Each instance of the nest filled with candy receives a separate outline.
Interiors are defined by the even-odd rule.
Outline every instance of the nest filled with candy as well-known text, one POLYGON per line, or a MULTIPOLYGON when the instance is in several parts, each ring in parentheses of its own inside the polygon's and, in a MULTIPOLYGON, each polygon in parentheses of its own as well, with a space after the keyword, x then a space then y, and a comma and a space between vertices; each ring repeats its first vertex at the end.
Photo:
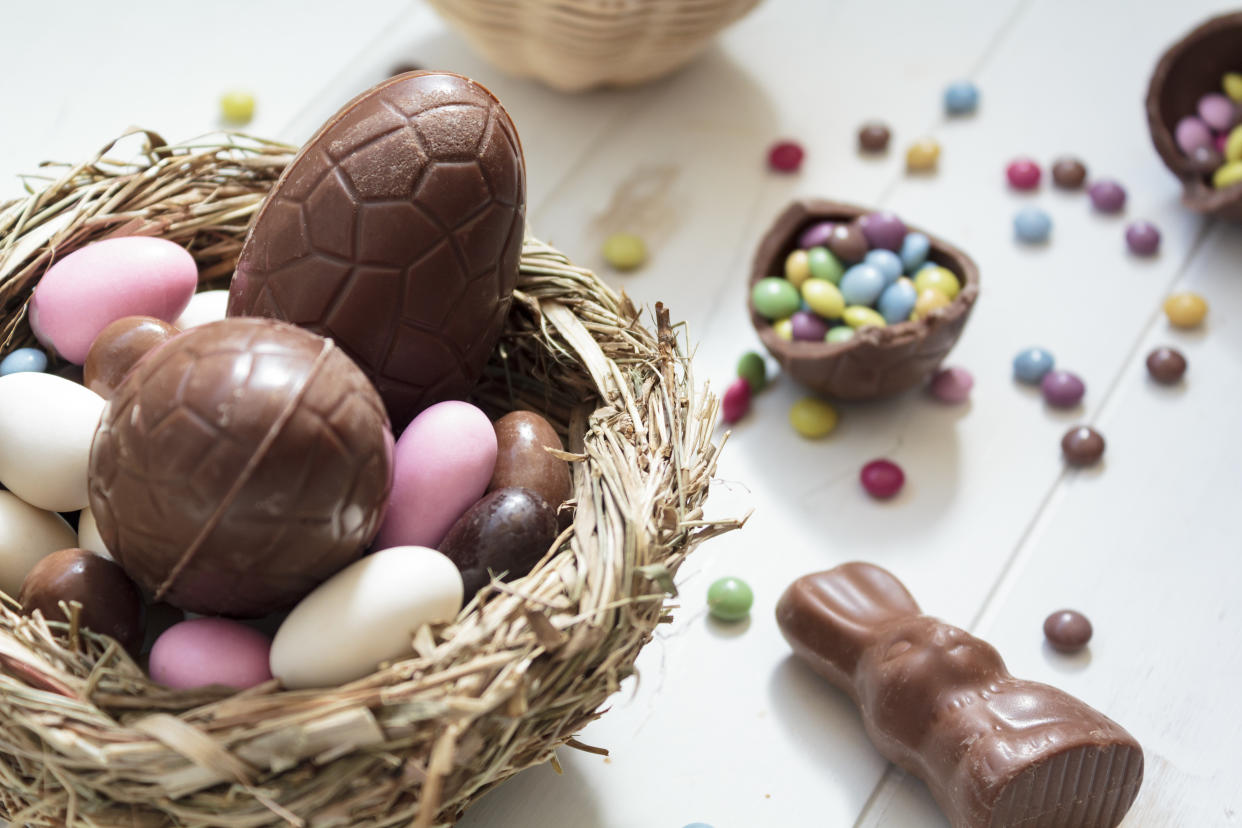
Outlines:
MULTIPOLYGON (((356 680, 328 688, 287 690, 275 679, 240 692, 219 686, 177 691, 152 680, 125 646, 80 624, 76 605, 62 618, 22 614, 11 600, 0 600, 0 816, 15 825, 65 826, 451 825, 471 802, 522 768, 552 760, 561 745, 589 749, 573 740, 625 678, 658 624, 668 621, 674 574, 695 545, 738 524, 704 518, 703 507, 717 458, 715 398, 695 388, 691 367, 666 311, 657 304, 652 325, 630 301, 551 247, 528 236, 521 246, 519 273, 500 338, 468 398, 493 418, 520 408, 538 412, 558 430, 572 471, 572 493, 559 536, 530 572, 515 580, 492 579, 449 623, 423 625, 410 639, 408 652, 356 680)), ((172 146, 153 132, 136 132, 126 138, 144 145, 134 162, 112 145, 81 165, 52 165, 30 180, 31 196, 0 207, 0 356, 34 342, 26 311, 35 285, 53 263, 94 242, 120 236, 157 236, 182 245, 196 259, 201 289, 226 287, 253 217, 296 152, 289 146, 230 134, 172 146)))

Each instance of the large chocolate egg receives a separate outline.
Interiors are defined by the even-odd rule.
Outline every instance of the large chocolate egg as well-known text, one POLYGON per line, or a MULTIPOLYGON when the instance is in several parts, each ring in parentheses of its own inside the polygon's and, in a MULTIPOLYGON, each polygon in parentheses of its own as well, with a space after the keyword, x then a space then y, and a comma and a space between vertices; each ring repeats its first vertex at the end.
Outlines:
POLYGON ((508 115, 490 91, 463 76, 441 72, 418 72, 393 77, 352 100, 318 131, 286 169, 251 226, 230 289, 229 316, 260 315, 288 321, 333 338, 359 364, 379 389, 395 428, 402 429, 419 411, 437 401, 465 397, 480 373, 502 329, 516 279, 524 229, 525 177, 520 141, 508 115))
POLYGON ((118 563, 155 598, 192 612, 245 617, 260 616, 291 604, 359 556, 378 528, 392 483, 392 436, 380 398, 363 373, 333 342, 291 325, 264 319, 226 319, 186 331, 138 363, 120 384, 105 409, 92 445, 89 473, 90 505, 103 541, 118 563))

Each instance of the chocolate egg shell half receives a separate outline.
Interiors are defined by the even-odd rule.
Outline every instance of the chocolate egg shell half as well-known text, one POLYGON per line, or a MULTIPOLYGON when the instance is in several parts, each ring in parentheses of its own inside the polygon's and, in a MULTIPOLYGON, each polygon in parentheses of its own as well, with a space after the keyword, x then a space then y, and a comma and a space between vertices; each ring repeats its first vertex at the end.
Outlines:
POLYGON ((1199 99, 1207 93, 1219 91, 1224 73, 1242 70, 1242 12, 1234 12, 1209 19, 1187 34, 1164 53, 1151 74, 1146 101, 1147 121, 1153 144, 1168 169, 1183 182, 1182 204, 1197 212, 1216 215, 1242 222, 1242 185, 1218 189, 1212 186, 1211 177, 1178 147, 1174 134, 1176 124, 1185 116, 1195 114, 1199 99))
POLYGON ((68 621, 58 602, 78 601, 81 605, 80 625, 97 633, 111 636, 133 653, 143 640, 143 603, 138 589, 119 565, 89 551, 75 548, 58 551, 42 559, 26 576, 18 600, 27 615, 39 610, 47 621, 68 621))
POLYGON ((392 437, 379 395, 358 367, 330 341, 288 324, 264 319, 226 319, 184 332, 141 361, 123 381, 104 410, 92 447, 89 471, 90 503, 100 535, 117 562, 155 598, 192 612, 254 618, 288 606, 359 556, 378 530, 392 480, 392 437))
POLYGON ((502 488, 487 494, 470 508, 452 527, 438 549, 457 566, 463 578, 465 602, 490 581, 491 573, 504 574, 503 580, 513 580, 527 574, 548 550, 557 533, 556 510, 536 492, 523 488, 502 488))
POLYGON ((524 229, 525 177, 520 141, 508 115, 490 91, 465 77, 443 72, 419 72, 392 77, 348 103, 314 135, 281 176, 249 230, 230 289, 229 316, 266 316, 288 321, 334 339, 363 369, 379 390, 398 432, 422 409, 440 400, 464 398, 478 377, 502 329, 517 276, 524 229))
MULTIPOLYGON (((778 337, 770 322, 758 313, 748 297, 751 321, 766 348, 797 382, 824 395, 845 400, 866 400, 890 396, 913 388, 926 381, 944 359, 962 332, 979 293, 978 267, 965 253, 918 228, 908 227, 909 232, 923 232, 932 242, 928 260, 952 270, 962 286, 956 298, 948 305, 914 321, 906 321, 884 327, 863 327, 845 342, 787 341, 778 337)), ((775 221, 762 240, 754 258, 749 285, 763 278, 783 273, 783 262, 796 247, 800 234, 810 226, 826 220, 845 225, 872 211, 861 207, 817 199, 794 201, 775 221)))

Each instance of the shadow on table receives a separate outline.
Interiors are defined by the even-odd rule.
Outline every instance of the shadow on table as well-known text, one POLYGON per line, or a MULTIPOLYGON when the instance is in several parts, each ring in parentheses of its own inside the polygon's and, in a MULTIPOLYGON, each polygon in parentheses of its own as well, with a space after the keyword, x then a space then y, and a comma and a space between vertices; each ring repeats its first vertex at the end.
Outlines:
POLYGON ((573 826, 577 828, 603 828, 608 824, 585 774, 578 771, 577 763, 600 760, 571 749, 557 752, 565 773, 558 775, 548 763, 524 770, 486 795, 467 811, 456 828, 492 828, 516 823, 518 814, 526 815, 520 824, 537 824, 529 815, 537 813, 543 824, 550 826, 573 826))

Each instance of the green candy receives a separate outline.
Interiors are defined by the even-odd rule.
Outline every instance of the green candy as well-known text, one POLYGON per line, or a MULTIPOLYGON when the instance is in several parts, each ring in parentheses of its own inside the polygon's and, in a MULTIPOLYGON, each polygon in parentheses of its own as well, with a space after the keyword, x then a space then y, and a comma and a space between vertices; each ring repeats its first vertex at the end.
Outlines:
POLYGON ((825 341, 829 343, 838 343, 847 341, 853 338, 855 332, 853 328, 845 325, 839 325, 829 329, 825 337, 825 341))
POLYGON ((813 247, 808 252, 808 261, 811 274, 814 278, 824 279, 834 284, 839 284, 844 274, 844 267, 840 260, 830 251, 824 247, 813 247))
POLYGON ((724 577, 712 583, 708 590, 708 607, 712 616, 722 621, 736 621, 747 617, 753 602, 753 592, 745 582, 735 577, 724 577))
POLYGON ((756 282, 752 290, 752 302, 757 312, 770 320, 782 319, 790 316, 801 307, 801 299, 799 293, 792 283, 785 279, 776 277, 767 277, 756 282))
POLYGON ((617 233, 608 237, 604 242, 602 249, 602 254, 606 262, 615 269, 625 271, 636 269, 646 262, 647 256, 647 250, 644 241, 636 235, 627 233, 617 233))
POLYGON ((763 357, 753 350, 742 355, 737 364, 737 376, 746 380, 752 393, 756 393, 762 390, 766 384, 766 367, 763 357))

